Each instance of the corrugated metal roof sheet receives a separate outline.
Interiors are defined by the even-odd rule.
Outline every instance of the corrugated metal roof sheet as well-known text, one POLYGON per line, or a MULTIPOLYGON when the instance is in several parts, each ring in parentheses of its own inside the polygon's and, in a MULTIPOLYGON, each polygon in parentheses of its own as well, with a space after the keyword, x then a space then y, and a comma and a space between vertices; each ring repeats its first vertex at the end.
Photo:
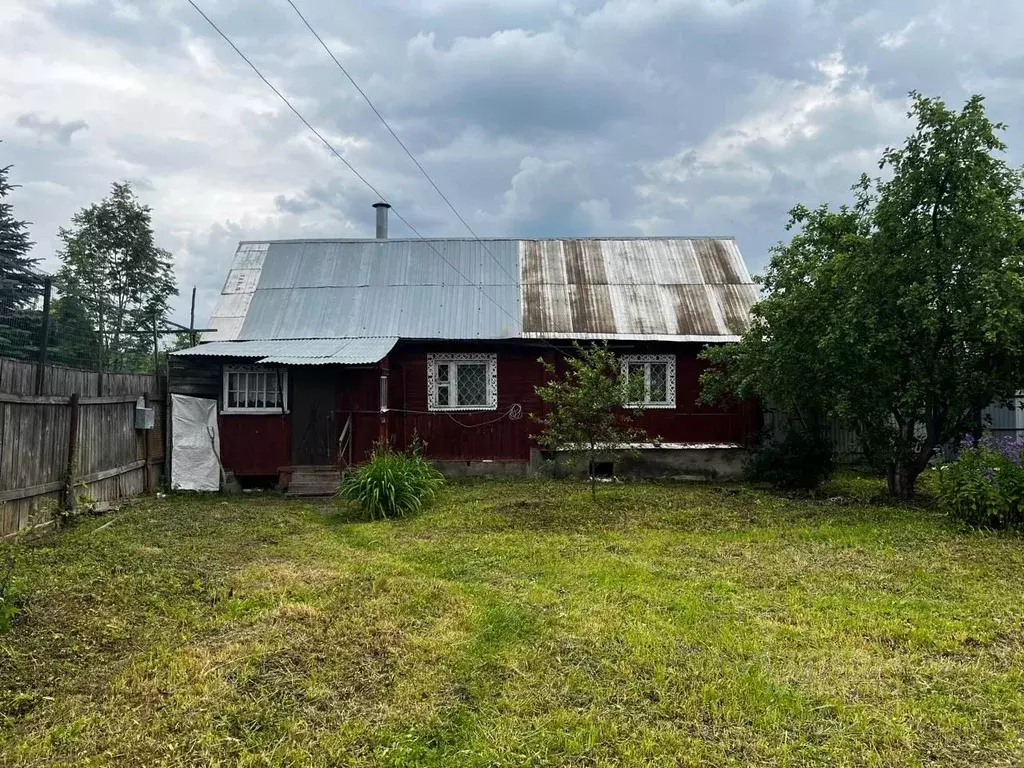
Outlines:
POLYGON ((626 339, 657 339, 687 341, 734 341, 748 328, 750 311, 758 295, 734 240, 705 238, 683 239, 652 238, 648 239, 573 239, 521 241, 519 245, 524 337, 537 338, 626 339))
POLYGON ((218 332, 205 335, 203 340, 322 339, 375 336, 417 339, 599 338, 734 341, 748 327, 757 292, 734 240, 724 238, 583 239, 507 240, 440 239, 436 240, 314 240, 240 244, 211 322, 218 332))
POLYGON ((367 337, 361 338, 240 341, 218 341, 202 344, 196 347, 172 353, 174 355, 254 358, 260 363, 303 365, 334 364, 369 364, 378 362, 388 354, 398 341, 398 337, 367 337))

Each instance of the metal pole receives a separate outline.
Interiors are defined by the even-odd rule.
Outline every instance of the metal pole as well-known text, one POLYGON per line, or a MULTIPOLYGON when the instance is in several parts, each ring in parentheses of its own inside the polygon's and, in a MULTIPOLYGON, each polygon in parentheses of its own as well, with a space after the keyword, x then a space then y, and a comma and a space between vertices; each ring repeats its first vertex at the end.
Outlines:
POLYGON ((44 281, 43 310, 39 344, 39 352, 36 375, 36 394, 43 395, 45 387, 45 376, 47 363, 48 343, 50 332, 50 312, 52 288, 52 278, 48 275, 44 281))
POLYGON ((154 311, 153 318, 153 332, 152 330, 153 346, 154 374, 157 380, 159 380, 159 357, 158 342, 159 338, 158 331, 158 325, 157 312, 154 311))
POLYGON ((382 443, 387 443, 389 436, 388 431, 388 387, 389 365, 388 358, 386 355, 379 364, 380 376, 379 410, 380 416, 380 421, 379 438, 382 443))
POLYGON ((196 293, 196 286, 193 286, 191 297, 191 301, 190 322, 189 327, 191 332, 190 335, 190 341, 192 346, 197 346, 197 339, 195 329, 195 315, 196 293))
POLYGON ((106 340, 104 324, 104 319, 103 306, 101 303, 98 310, 99 328, 99 354, 98 375, 97 380, 98 384, 97 389, 99 397, 104 395, 104 374, 105 362, 106 340))

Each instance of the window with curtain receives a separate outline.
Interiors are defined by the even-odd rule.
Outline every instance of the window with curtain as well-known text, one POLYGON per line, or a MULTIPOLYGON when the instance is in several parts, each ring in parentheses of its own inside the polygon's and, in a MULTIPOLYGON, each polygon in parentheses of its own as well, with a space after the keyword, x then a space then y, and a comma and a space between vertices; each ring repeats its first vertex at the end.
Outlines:
POLYGON ((287 402, 287 370, 250 366, 224 366, 222 413, 252 414, 265 413, 281 413, 283 404, 287 402))

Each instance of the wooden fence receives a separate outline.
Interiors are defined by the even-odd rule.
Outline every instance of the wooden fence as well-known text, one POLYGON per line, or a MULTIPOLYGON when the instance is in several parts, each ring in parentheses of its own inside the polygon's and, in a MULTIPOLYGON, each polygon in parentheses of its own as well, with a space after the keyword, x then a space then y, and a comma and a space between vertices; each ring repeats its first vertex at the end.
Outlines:
POLYGON ((164 398, 156 376, 141 374, 104 374, 46 365, 41 373, 36 364, 0 358, 0 536, 10 535, 24 528, 49 522, 56 510, 73 506, 82 496, 97 501, 111 501, 156 489, 164 456, 164 398), (135 430, 136 403, 141 396, 147 398, 147 405, 155 410, 155 429, 135 430))

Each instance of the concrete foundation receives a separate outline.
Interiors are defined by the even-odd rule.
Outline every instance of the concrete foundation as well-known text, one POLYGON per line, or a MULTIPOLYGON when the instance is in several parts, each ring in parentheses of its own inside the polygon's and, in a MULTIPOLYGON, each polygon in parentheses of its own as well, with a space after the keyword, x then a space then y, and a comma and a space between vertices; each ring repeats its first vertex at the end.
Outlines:
POLYGON ((446 477, 451 478, 488 477, 524 477, 530 474, 530 463, 526 461, 498 461, 478 460, 476 461, 433 461, 434 466, 446 477))
MULTIPOLYGON (((742 474, 742 467, 748 453, 746 449, 734 446, 718 446, 673 444, 667 447, 645 447, 630 451, 616 452, 610 467, 602 467, 618 477, 640 479, 714 480, 739 479, 742 474)), ((530 461, 433 461, 434 466, 447 478, 496 477, 525 477, 548 473, 558 477, 586 476, 588 469, 585 462, 570 464, 566 453, 532 449, 530 461)))
MULTIPOLYGON (((616 452, 610 467, 600 467, 610 471, 614 476, 638 479, 720 480, 739 479, 742 475, 743 464, 748 454, 745 448, 730 446, 684 446, 674 445, 670 447, 646 447, 631 451, 616 452)), ((531 474, 547 471, 557 476, 585 476, 589 472, 585 460, 575 464, 570 464, 566 453, 534 450, 532 454, 531 474)))

